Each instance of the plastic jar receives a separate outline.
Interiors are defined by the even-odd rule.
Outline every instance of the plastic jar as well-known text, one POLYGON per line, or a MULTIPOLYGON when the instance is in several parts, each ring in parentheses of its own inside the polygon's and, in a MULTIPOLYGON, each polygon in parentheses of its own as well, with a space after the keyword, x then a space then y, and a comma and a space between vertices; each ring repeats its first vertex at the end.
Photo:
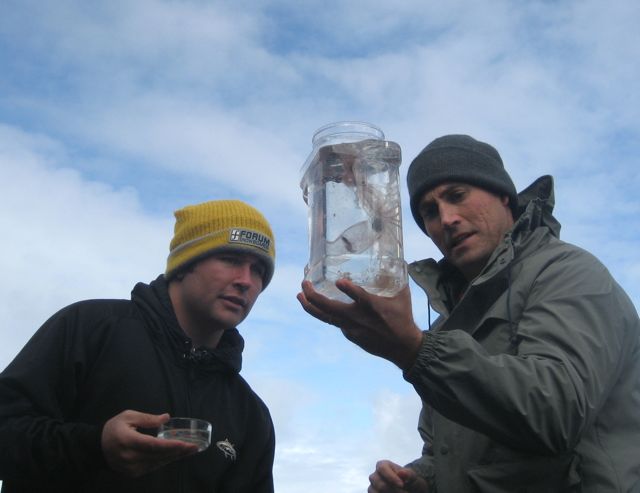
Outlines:
POLYGON ((309 261, 305 268, 305 279, 310 281, 316 290, 328 297, 345 301, 353 301, 335 287, 335 280, 347 278, 371 293, 383 296, 393 296, 407 284, 407 270, 403 255, 401 208, 399 184, 399 166, 401 162, 401 149, 397 143, 386 141, 382 130, 373 125, 362 122, 340 122, 322 126, 312 137, 313 150, 301 169, 303 197, 308 206, 309 261))

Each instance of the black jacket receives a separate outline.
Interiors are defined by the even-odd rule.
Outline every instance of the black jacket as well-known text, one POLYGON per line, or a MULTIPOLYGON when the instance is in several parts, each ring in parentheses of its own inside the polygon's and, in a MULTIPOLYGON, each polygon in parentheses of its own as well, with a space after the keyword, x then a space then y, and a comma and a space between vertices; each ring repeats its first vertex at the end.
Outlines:
POLYGON ((161 276, 149 285, 140 283, 135 286, 131 300, 95 300, 79 302, 62 309, 41 327, 9 366, 0 375, 0 477, 3 481, 2 492, 52 491, 79 492, 202 492, 255 493, 273 491, 272 469, 275 441, 272 421, 268 409, 239 374, 244 341, 236 329, 225 331, 217 349, 192 351, 191 342, 180 329, 171 305, 165 279, 161 276), (202 418, 212 423, 212 444, 207 450, 137 479, 126 478, 110 470, 104 461, 100 445, 101 428, 107 420, 126 409, 155 414, 167 412, 174 416, 202 418))

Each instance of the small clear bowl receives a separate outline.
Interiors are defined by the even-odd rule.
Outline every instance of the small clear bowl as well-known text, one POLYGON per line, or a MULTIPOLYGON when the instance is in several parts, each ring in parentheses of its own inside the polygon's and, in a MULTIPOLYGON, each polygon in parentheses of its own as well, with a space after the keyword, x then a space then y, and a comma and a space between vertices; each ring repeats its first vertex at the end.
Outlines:
POLYGON ((184 442, 196 444, 199 452, 203 451, 209 447, 211 440, 212 425, 207 421, 193 418, 175 417, 160 426, 157 434, 158 438, 175 440, 179 440, 184 442))

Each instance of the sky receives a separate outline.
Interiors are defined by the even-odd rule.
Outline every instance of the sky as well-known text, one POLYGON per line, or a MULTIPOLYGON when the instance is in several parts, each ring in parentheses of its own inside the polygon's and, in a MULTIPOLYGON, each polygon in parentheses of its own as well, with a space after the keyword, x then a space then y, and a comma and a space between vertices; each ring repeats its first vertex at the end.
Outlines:
MULTIPOLYGON (((384 1, 202 0, 0 0, 0 271, 0 368, 4 368, 42 323, 57 310, 74 301, 91 298, 128 298, 136 281, 150 281, 164 271, 176 208, 212 199, 237 198, 256 206, 270 221, 276 237, 277 263, 275 276, 240 329, 246 341, 242 373, 270 408, 276 429, 275 487, 279 493, 363 492, 379 458, 405 463, 419 457, 422 444, 416 431, 420 401, 397 367, 350 344, 338 330, 306 315, 295 298, 308 257, 307 210, 299 186, 301 166, 311 151, 311 136, 321 125, 344 120, 366 121, 382 128, 387 139, 400 144, 404 250, 407 262, 440 255, 409 214, 405 177, 410 162, 429 141, 448 133, 466 133, 497 147, 519 191, 543 174, 553 174, 562 238, 595 253, 640 307, 640 212, 638 160, 640 153, 640 5, 637 1, 413 0, 384 1)), ((411 282, 414 317, 423 330, 427 328, 426 296, 411 282)))

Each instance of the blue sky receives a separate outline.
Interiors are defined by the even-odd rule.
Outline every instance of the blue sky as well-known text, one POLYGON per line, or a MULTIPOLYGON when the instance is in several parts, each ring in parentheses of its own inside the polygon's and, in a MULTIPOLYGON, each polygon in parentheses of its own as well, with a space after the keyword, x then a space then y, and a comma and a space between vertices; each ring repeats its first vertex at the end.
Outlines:
MULTIPOLYGON (((405 462, 419 456, 421 444, 415 430, 420 402, 397 368, 354 347, 335 330, 308 317, 295 300, 307 256, 306 208, 299 187, 299 170, 311 150, 311 134, 322 125, 343 119, 373 122, 402 147, 403 202, 408 203, 404 181, 410 160, 431 140, 446 133, 468 133, 497 147, 519 190, 544 173, 555 176, 556 215, 563 225, 562 237, 597 254, 640 307, 639 217, 640 81, 640 7, 636 1, 365 1, 191 0, 85 1, 77 0, 0 0, 0 230, 0 266, 6 278, 0 287, 0 367, 4 367, 46 318, 67 303, 91 297, 127 298, 135 281, 148 281, 164 270, 173 224, 173 211, 184 205, 217 198, 239 198, 254 204, 271 220, 277 239, 277 270, 273 281, 240 329, 247 342, 243 373, 271 408, 278 435, 275 475, 277 492, 364 492, 377 459, 405 462)), ((410 261, 439 254, 420 232, 404 206, 405 257, 410 261)), ((412 284, 414 315, 426 329, 425 296, 412 284)))

